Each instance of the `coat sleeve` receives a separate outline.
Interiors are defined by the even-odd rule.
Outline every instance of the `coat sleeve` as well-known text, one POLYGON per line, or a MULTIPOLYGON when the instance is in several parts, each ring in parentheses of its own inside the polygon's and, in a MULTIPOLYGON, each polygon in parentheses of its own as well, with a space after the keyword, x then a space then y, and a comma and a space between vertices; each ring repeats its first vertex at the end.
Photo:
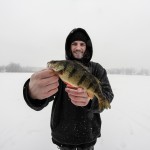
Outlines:
POLYGON ((54 99, 54 96, 52 96, 48 98, 42 100, 32 99, 29 94, 28 88, 30 79, 28 79, 25 83, 23 87, 23 95, 24 99, 28 106, 37 111, 41 110, 48 105, 48 103, 54 99))
MULTIPOLYGON (((97 63, 93 64, 92 69, 92 71, 93 75, 97 77, 100 81, 100 85, 102 89, 102 92, 105 98, 111 103, 114 97, 114 96, 109 80, 107 76, 107 72, 106 71, 100 64, 97 63)), ((94 97, 90 102, 88 106, 86 107, 91 108, 89 109, 95 113, 99 113, 103 111, 104 110, 99 110, 98 101, 96 97, 94 97)))

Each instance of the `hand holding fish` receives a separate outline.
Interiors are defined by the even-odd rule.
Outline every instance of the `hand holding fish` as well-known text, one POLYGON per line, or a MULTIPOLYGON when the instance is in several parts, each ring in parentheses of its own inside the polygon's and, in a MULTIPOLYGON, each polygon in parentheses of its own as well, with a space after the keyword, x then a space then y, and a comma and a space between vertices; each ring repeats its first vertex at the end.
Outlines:
POLYGON ((76 88, 66 87, 65 91, 68 93, 69 98, 70 98, 72 103, 77 106, 85 106, 89 103, 90 99, 86 91, 82 88, 76 88))
MULTIPOLYGON (((75 103, 77 103, 77 99, 80 100, 80 97, 76 98, 78 95, 79 94, 82 98, 88 95, 93 99, 94 95, 97 98, 99 106, 99 109, 102 110, 106 109, 111 108, 109 100, 107 100, 103 94, 100 80, 90 73, 87 68, 80 63, 76 61, 66 60, 62 60, 60 61, 51 61, 47 63, 47 67, 53 70, 60 78, 65 83, 69 84, 72 86, 77 88, 78 87, 82 88, 88 92, 82 97, 80 94, 82 94, 77 92, 76 93, 75 95, 70 93, 71 100, 76 100, 75 103)), ((80 104, 78 103, 77 105, 84 105, 85 100, 82 104, 82 101, 81 100, 80 104)), ((75 102, 73 101, 72 101, 73 103, 75 102)))
POLYGON ((48 69, 44 69, 44 70, 37 72, 32 75, 30 79, 29 86, 29 93, 31 97, 31 98, 36 99, 37 99, 41 100, 53 95, 54 94, 58 91, 58 85, 59 87, 58 79, 59 79, 57 75, 55 74, 53 70, 48 69))

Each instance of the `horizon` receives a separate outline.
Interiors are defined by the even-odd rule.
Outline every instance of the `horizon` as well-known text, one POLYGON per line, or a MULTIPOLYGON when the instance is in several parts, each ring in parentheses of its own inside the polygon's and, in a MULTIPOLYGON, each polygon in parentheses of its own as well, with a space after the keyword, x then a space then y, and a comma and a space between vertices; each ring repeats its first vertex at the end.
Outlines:
MULTIPOLYGON (((0 73, 12 73, 10 72, 19 73, 26 73, 30 72, 35 73, 33 72, 39 71, 44 69, 44 67, 40 67, 26 66, 21 66, 20 64, 16 63, 11 63, 5 66, 0 66, 0 73)), ((137 68, 105 68, 108 74, 129 75, 144 75, 149 76, 150 74, 150 69, 141 68, 140 70, 140 68, 136 69, 137 68)))

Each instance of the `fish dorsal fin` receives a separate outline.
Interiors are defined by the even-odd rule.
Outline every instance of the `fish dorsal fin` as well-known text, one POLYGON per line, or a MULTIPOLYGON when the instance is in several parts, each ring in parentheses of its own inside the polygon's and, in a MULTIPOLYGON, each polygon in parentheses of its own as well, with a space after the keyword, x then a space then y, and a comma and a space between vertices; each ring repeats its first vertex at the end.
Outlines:
POLYGON ((96 81, 100 84, 101 83, 99 79, 96 77, 95 76, 96 81))
POLYGON ((90 72, 88 68, 89 67, 87 67, 80 62, 76 60, 73 60, 73 62, 74 62, 82 67, 87 71, 90 72))

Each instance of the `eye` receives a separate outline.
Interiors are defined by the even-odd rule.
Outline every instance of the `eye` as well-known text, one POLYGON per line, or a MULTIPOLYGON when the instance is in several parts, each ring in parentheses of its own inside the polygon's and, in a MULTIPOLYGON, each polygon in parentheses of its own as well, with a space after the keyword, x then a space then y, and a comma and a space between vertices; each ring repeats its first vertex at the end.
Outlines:
POLYGON ((78 43, 74 42, 70 45, 76 46, 77 44, 78 43))
POLYGON ((84 43, 79 44, 82 46, 86 46, 86 44, 84 43))

